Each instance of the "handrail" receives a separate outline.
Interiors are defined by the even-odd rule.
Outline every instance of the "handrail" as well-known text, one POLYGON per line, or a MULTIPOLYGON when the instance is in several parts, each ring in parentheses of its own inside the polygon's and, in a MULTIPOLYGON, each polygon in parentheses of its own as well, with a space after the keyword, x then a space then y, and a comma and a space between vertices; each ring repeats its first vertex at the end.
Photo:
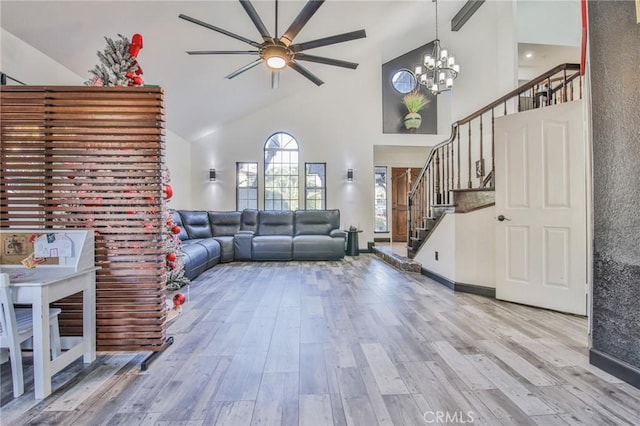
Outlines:
MULTIPOLYGON (((412 189, 411 193, 414 192, 427 166, 431 160, 436 149, 453 142, 457 134, 457 130, 461 124, 467 123, 473 119, 510 100, 515 97, 519 96, 529 90, 531 90, 536 86, 562 70, 576 70, 579 72, 572 76, 570 81, 579 76, 580 64, 566 63, 557 66, 515 89, 493 102, 462 119, 454 122, 451 126, 451 135, 448 139, 435 145, 432 149, 426 162, 412 189)), ((558 86, 554 93, 563 86, 558 86)))
POLYGON ((494 122, 498 108, 498 116, 567 101, 582 97, 582 83, 579 64, 565 63, 551 69, 465 117, 452 123, 450 137, 433 147, 408 196, 409 213, 408 218, 408 235, 410 240, 420 240, 420 230, 425 229, 426 220, 434 218, 433 205, 449 205, 452 198, 450 192, 456 189, 462 189, 461 176, 466 178, 466 189, 494 187, 494 122), (517 110, 509 111, 508 102, 518 100, 517 110), (579 77, 579 91, 576 98, 574 91, 573 81, 579 77), (490 150, 485 145, 484 139, 490 140, 490 150), (468 127, 465 136, 461 131, 464 125, 468 127), (489 160, 488 170, 485 170, 485 159, 489 160), (472 167, 475 163, 475 176, 472 176, 472 167), (483 117, 490 112, 490 117, 483 117), (485 121, 491 122, 485 126, 485 121))

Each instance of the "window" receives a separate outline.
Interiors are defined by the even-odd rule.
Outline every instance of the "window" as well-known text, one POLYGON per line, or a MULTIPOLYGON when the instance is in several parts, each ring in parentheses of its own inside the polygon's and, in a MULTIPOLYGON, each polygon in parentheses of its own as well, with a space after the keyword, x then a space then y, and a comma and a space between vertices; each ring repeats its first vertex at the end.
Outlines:
POLYGON ((388 232, 387 200, 387 167, 375 167, 374 171, 375 175, 375 223, 374 232, 388 232))
POLYGON ((326 163, 305 163, 305 209, 310 210, 325 210, 326 190, 326 163))
POLYGON ((265 190, 264 194, 265 206, 265 210, 294 210, 298 208, 299 201, 298 162, 298 145, 296 140, 290 135, 282 131, 271 136, 265 144, 264 152, 265 158, 265 190))
POLYGON ((257 173, 258 163, 252 162, 238 162, 236 165, 236 178, 237 182, 236 197, 236 208, 239 212, 245 209, 257 209, 258 207, 257 201, 258 193, 258 178, 257 173))
POLYGON ((415 77, 413 73, 406 69, 401 69, 394 73, 391 79, 392 85, 396 91, 402 94, 407 94, 414 90, 417 86, 417 82, 415 77))

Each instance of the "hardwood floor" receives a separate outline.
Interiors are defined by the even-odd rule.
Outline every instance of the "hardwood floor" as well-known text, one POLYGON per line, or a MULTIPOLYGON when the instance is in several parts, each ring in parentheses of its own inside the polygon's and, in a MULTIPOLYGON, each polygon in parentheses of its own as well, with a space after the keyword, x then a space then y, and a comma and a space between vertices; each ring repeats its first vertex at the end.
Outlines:
POLYGON ((9 364, 3 364, 1 424, 122 425, 416 425, 439 424, 516 425, 640 425, 640 391, 588 364, 586 319, 465 294, 457 294, 421 275, 399 272, 369 254, 337 262, 237 263, 218 265, 198 278, 190 287, 190 299, 181 315, 169 325, 169 333, 176 341, 143 373, 138 366, 147 354, 100 354, 96 363, 86 367, 79 361, 55 376, 54 393, 43 401, 34 401, 32 381, 26 383, 26 395, 12 400, 9 364))

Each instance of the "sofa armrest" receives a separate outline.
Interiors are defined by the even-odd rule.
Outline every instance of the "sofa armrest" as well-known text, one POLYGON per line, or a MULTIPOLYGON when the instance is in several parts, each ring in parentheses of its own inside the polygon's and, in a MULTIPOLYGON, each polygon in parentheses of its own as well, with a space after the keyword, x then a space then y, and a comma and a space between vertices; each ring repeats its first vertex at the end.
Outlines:
POLYGON ((239 261, 243 261, 252 260, 252 240, 254 236, 254 231, 237 231, 234 236, 234 260, 239 261))
POLYGON ((332 237, 339 237, 346 238, 346 232, 342 231, 344 230, 336 229, 332 229, 334 230, 331 230, 329 235, 332 237))

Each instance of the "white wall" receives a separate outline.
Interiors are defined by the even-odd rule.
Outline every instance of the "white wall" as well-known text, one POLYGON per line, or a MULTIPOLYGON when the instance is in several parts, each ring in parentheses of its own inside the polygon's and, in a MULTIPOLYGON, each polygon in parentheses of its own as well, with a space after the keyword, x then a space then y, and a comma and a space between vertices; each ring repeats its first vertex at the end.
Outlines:
POLYGON ((165 138, 166 143, 165 162, 170 174, 170 183, 174 191, 174 194, 168 205, 173 209, 192 209, 191 190, 191 143, 171 131, 167 130, 165 138))
MULTIPOLYGON (((0 27, 0 44, 1 48, 0 63, 0 70, 10 76, 29 85, 82 85, 86 79, 78 75, 0 27)), ((190 143, 169 130, 167 130, 165 139, 166 143, 166 155, 165 160, 171 174, 171 184, 175 194, 169 204, 171 208, 191 208, 191 184, 190 169, 191 147, 190 143)), ((170 105, 166 108, 170 111, 170 105)))
POLYGON ((413 259, 421 264, 422 267, 430 271, 455 282, 456 268, 456 236, 455 232, 456 226, 456 218, 460 215, 452 214, 445 214, 422 247, 413 259), (438 252, 438 260, 435 260, 435 253, 438 252))
POLYGON ((467 213, 446 214, 417 254, 414 259, 422 264, 423 268, 440 275, 454 282, 486 287, 495 288, 495 206, 482 209, 467 213), (438 254, 438 260, 434 260, 436 250, 438 254))
POLYGON ((495 208, 494 206, 463 214, 456 214, 455 229, 456 248, 455 255, 456 262, 455 275, 455 282, 495 288, 495 272, 496 268, 495 255, 496 221, 495 216, 495 208))
POLYGON ((0 62, 0 70, 9 76, 26 84, 33 85, 81 85, 84 79, 67 68, 52 59, 30 45, 26 43, 4 29, 0 28, 0 45, 1 49, 0 62))
MULTIPOLYGON (((515 32, 515 14, 512 1, 486 1, 459 32, 445 34, 441 36, 443 45, 450 48, 461 68, 459 77, 455 81, 452 94, 450 121, 461 119, 500 97, 517 86, 517 48, 515 32)), ((440 129, 440 133, 449 133, 448 129, 440 129)), ((439 113, 446 114, 445 110, 439 113)))
MULTIPOLYGON (((456 82, 455 93, 443 94, 439 100, 439 135, 382 134, 381 77, 381 56, 371 55, 361 61, 357 71, 333 70, 331 66, 322 68, 325 84, 319 88, 311 84, 303 91, 274 103, 268 107, 250 113, 241 120, 228 123, 216 132, 193 142, 192 154, 192 207, 196 209, 235 210, 235 162, 258 162, 260 177, 263 172, 263 146, 269 136, 278 131, 287 131, 298 140, 300 147, 300 162, 327 162, 327 207, 341 209, 343 226, 356 225, 363 229, 360 245, 373 240, 374 210, 373 175, 375 145, 398 146, 433 146, 449 137, 451 117, 460 118, 504 94, 499 88, 509 84, 514 88, 516 79, 515 60, 516 48, 506 51, 497 48, 499 37, 507 37, 496 23, 497 12, 503 13, 501 25, 515 26, 508 21, 513 19, 510 2, 486 2, 460 32, 441 34, 444 46, 450 46, 463 68, 456 82), (208 181, 207 175, 210 168, 217 168, 218 179, 214 184, 208 181), (354 168, 354 182, 348 184, 345 177, 347 168, 354 168), (503 62, 514 64, 508 71, 500 71, 503 62), (513 77, 505 84, 505 73, 513 77)), ((282 73, 281 79, 302 78, 289 69, 282 73)), ((262 207, 262 183, 260 178, 259 207, 262 207)), ((423 166, 426 156, 416 162, 423 166)))
POLYGON ((523 43, 545 44, 567 46, 581 46, 581 5, 580 0, 517 0, 517 30, 518 42, 523 43))

